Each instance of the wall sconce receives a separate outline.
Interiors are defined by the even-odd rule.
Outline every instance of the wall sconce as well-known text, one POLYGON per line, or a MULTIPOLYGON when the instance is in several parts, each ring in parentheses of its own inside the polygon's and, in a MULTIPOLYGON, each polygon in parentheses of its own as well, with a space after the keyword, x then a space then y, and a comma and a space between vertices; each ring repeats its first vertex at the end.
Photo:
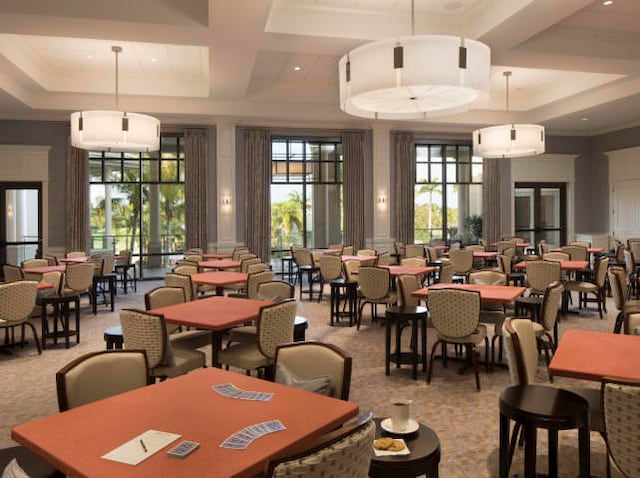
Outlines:
POLYGON ((377 205, 378 211, 383 212, 387 210, 387 196, 385 192, 379 192, 377 196, 377 205))
POLYGON ((227 213, 231 212, 231 197, 227 195, 223 195, 221 199, 221 208, 222 212, 227 213))
POLYGON ((7 207, 7 218, 9 219, 13 219, 13 206, 12 204, 8 204, 7 207))

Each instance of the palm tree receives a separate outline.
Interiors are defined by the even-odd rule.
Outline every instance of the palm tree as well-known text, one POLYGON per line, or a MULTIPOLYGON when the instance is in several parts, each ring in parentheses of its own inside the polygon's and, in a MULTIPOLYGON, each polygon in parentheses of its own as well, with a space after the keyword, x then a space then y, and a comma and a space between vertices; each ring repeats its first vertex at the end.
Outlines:
MULTIPOLYGON (((282 238, 286 237, 289 242, 294 242, 294 235, 303 229, 303 203, 302 198, 299 192, 295 191, 289 193, 286 201, 278 203, 272 203, 271 210, 271 218, 272 238, 278 239, 282 242, 282 238)), ((277 245, 282 248, 282 243, 277 245)))
POLYGON ((431 228, 432 230, 432 215, 433 193, 442 194, 441 185, 436 183, 427 183, 422 185, 421 185, 416 194, 418 196, 424 194, 428 194, 428 229, 430 237, 432 237, 431 228))

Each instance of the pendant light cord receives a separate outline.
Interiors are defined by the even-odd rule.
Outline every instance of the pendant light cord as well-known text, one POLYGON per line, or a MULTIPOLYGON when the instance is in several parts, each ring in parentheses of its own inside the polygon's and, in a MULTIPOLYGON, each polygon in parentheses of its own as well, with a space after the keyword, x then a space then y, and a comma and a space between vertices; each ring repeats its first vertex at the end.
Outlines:
POLYGON ((509 95, 509 79, 512 74, 512 72, 510 71, 506 71, 502 73, 505 78, 506 86, 506 110, 507 114, 510 110, 509 95))
POLYGON ((411 0, 411 35, 414 36, 415 36, 415 21, 414 4, 414 0, 411 0))
POLYGON ((118 75, 119 69, 118 56, 122 51, 122 47, 118 46, 113 46, 111 48, 115 55, 115 111, 119 110, 119 90, 118 75))

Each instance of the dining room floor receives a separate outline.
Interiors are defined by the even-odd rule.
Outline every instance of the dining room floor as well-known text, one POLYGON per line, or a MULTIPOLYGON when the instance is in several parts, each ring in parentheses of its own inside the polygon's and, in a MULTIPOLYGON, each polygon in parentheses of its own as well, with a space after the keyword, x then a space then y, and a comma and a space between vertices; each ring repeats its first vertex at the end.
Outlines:
MULTIPOLYGON (((413 400, 412 417, 432 428, 440 437, 442 453, 440 477, 495 477, 498 473, 498 398, 501 391, 510 384, 508 371, 500 367, 488 375, 481 367, 481 392, 476 392, 473 375, 470 371, 460 376, 457 363, 450 362, 447 368, 439 361, 435 364, 431 385, 426 384, 426 373, 420 372, 417 380, 412 380, 410 367, 392 368, 389 377, 384 372, 384 328, 370 320, 370 307, 366 307, 361 330, 346 326, 346 321, 335 327, 329 326, 329 287, 322 302, 303 300, 298 304, 298 314, 308 318, 307 339, 329 342, 340 346, 354 357, 350 399, 379 417, 389 416, 389 403, 394 399, 403 398, 413 400)), ((115 313, 102 305, 94 316, 87 301, 83 301, 80 343, 66 350, 62 344, 38 354, 28 332, 26 337, 31 343, 23 348, 15 348, 11 355, 0 355, 0 448, 12 446, 10 431, 13 426, 58 412, 54 373, 77 356, 104 348, 103 330, 119 323, 118 311, 122 308, 144 308, 144 292, 160 285, 161 281, 140 281, 137 293, 118 294, 115 313)), ((560 337, 568 328, 612 332, 617 312, 610 297, 607 301, 608 311, 601 321, 595 308, 568 315, 559 324, 560 337)), ((577 432, 572 431, 560 432, 559 476, 578 476, 577 432)), ((603 439, 596 433, 591 433, 591 476, 606 476, 606 453, 603 439)), ((546 434, 538 433, 538 473, 546 471, 546 434)), ((556 377, 552 386, 599 386, 595 383, 556 377)), ((549 383, 546 368, 542 359, 537 376, 538 382, 549 383)), ((522 466, 523 450, 517 450, 512 473, 522 466)), ((429 328, 428 333, 429 351, 435 335, 429 328)), ((40 319, 34 319, 38 329, 40 319)), ((209 347, 202 349, 210 354, 209 347)))

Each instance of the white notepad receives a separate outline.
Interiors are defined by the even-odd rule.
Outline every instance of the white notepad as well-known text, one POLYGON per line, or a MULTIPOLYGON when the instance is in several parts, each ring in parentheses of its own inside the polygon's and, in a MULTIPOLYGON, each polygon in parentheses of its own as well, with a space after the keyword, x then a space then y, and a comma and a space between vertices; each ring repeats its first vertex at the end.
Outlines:
POLYGON ((113 450, 102 456, 103 459, 109 460, 131 465, 136 465, 148 458, 160 450, 181 437, 181 435, 177 434, 153 430, 148 430, 113 450))

